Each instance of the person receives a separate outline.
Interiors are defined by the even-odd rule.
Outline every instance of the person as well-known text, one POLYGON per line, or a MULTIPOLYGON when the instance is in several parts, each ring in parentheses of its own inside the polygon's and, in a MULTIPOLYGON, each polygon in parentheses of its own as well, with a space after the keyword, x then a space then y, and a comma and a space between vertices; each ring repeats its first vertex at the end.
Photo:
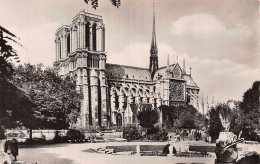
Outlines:
POLYGON ((3 164, 1 163, 6 164, 11 164, 12 163, 10 158, 9 155, 5 152, 6 150, 6 141, 4 140, 0 140, 0 163, 3 164))
POLYGON ((13 161, 17 161, 18 151, 18 142, 14 137, 12 140, 11 150, 11 154, 14 156, 15 160, 13 161))
POLYGON ((4 152, 8 154, 11 154, 11 150, 12 142, 11 140, 7 140, 5 143, 5 145, 4 152))

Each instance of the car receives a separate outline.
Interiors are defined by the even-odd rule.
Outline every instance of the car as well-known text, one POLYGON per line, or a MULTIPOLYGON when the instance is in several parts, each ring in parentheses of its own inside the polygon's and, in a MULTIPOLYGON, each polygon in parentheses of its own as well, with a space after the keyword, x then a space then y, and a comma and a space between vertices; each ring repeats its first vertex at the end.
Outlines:
POLYGON ((92 142, 93 143, 102 143, 107 141, 102 137, 97 137, 93 139, 92 142))

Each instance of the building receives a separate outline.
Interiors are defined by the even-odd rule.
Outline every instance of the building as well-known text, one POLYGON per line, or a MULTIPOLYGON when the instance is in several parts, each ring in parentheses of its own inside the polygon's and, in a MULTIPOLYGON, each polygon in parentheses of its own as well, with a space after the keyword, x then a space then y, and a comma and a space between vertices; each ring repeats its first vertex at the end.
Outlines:
POLYGON ((158 67, 158 50, 156 41, 155 20, 155 14, 153 11, 153 24, 152 39, 150 53, 150 63, 149 68, 142 68, 123 65, 106 63, 106 59, 110 56, 105 51, 105 26, 101 16, 88 13, 83 10, 73 18, 71 25, 65 25, 59 28, 56 33, 56 60, 54 64, 58 71, 59 75, 64 76, 69 75, 75 77, 77 84, 77 89, 83 93, 84 97, 82 101, 81 116, 79 122, 82 127, 95 127, 99 126, 104 127, 111 125, 123 126, 127 124, 138 124, 137 118, 137 114, 142 107, 157 108, 162 105, 177 105, 189 103, 198 108, 199 106, 199 99, 198 97, 200 89, 193 80, 191 75, 186 72, 184 59, 182 69, 178 63, 169 64, 169 56, 167 66, 158 67))

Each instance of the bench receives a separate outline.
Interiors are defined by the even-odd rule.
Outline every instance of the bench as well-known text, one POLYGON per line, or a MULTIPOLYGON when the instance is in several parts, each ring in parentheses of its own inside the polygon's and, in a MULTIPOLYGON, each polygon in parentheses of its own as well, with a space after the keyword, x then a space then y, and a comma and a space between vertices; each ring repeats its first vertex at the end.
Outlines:
POLYGON ((244 144, 258 144, 258 141, 244 141, 244 144))

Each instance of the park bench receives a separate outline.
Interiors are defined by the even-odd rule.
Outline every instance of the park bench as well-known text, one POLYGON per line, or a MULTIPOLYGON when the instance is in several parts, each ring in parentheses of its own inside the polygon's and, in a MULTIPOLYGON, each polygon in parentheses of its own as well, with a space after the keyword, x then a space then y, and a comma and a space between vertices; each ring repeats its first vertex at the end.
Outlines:
POLYGON ((258 141, 246 141, 245 139, 244 144, 258 144, 258 141))

